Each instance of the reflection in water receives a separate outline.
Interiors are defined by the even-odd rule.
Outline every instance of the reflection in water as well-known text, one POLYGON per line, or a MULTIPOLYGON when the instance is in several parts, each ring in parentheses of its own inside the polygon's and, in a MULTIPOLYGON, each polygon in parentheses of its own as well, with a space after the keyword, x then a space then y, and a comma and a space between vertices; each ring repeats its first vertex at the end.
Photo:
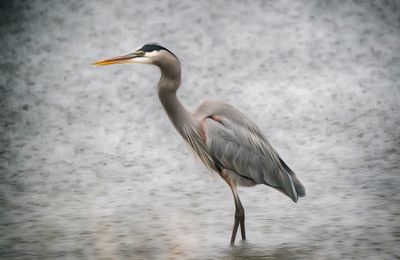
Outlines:
POLYGON ((247 242, 243 242, 232 248, 225 250, 225 252, 222 252, 221 257, 223 259, 269 259, 274 260, 274 259, 278 260, 301 259, 312 259, 314 258, 311 250, 308 251, 303 249, 289 248, 291 247, 282 245, 281 247, 273 248, 268 248, 258 247, 247 242))

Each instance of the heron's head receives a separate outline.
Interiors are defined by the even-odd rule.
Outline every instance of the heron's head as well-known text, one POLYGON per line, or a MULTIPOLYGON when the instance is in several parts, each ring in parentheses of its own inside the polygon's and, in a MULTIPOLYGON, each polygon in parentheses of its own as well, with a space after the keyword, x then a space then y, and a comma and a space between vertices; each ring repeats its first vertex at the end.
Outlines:
POLYGON ((101 60, 94 63, 91 65, 101 66, 114 64, 135 63, 148 64, 152 64, 156 65, 160 67, 165 63, 175 62, 177 61, 179 65, 179 61, 178 57, 166 48, 158 44, 154 43, 149 43, 140 47, 135 51, 131 53, 125 55, 112 58, 111 59, 101 60))

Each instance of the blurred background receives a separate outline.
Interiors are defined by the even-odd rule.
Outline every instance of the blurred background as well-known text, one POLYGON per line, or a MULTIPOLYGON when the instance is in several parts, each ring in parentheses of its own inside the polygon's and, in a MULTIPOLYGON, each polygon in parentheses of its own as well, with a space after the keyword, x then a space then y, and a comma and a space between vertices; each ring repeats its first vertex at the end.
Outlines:
POLYGON ((399 259, 400 225, 400 102, 400 3, 394 0, 383 1, 228 1, 2 1, 0 2, 0 259, 52 259, 57 258, 108 259, 399 259), (184 60, 183 83, 178 95, 191 110, 206 97, 221 99, 232 104, 257 123, 281 156, 300 178, 308 194, 296 204, 276 190, 263 186, 238 189, 246 211, 248 242, 238 240, 235 247, 229 247, 234 208, 230 189, 217 175, 208 173, 204 166, 195 160, 181 138, 172 127, 159 102, 155 86, 160 76, 157 68, 143 65, 119 65, 98 68, 90 66, 93 61, 128 53, 146 42, 157 42, 168 48, 184 60))

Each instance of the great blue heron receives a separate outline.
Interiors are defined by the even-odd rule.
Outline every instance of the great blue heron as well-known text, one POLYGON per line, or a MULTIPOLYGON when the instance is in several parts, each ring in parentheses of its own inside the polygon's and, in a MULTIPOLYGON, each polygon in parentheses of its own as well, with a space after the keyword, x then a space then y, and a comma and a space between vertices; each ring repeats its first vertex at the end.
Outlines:
POLYGON ((96 62, 92 65, 104 65, 130 63, 152 64, 158 66, 161 72, 161 77, 157 85, 159 98, 171 122, 193 151, 206 166, 210 170, 217 172, 231 188, 235 204, 235 215, 231 241, 233 246, 239 224, 241 228, 242 239, 246 240, 245 229, 245 212, 237 192, 237 185, 248 186, 253 186, 257 184, 264 184, 274 188, 285 194, 295 202, 301 197, 305 195, 305 189, 294 173, 285 163, 271 146, 258 127, 233 106, 222 102, 210 100, 203 101, 193 113, 189 112, 181 103, 177 97, 176 93, 181 83, 181 69, 180 62, 176 55, 166 48, 154 43, 150 43, 142 46, 132 53, 122 56, 96 62))

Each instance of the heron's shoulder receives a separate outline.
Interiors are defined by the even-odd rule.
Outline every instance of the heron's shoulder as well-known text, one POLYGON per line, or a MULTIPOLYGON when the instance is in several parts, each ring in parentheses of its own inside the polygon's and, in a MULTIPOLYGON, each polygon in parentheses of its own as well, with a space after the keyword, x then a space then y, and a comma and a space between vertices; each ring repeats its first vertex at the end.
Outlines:
POLYGON ((237 112, 239 111, 235 107, 228 103, 221 101, 222 100, 212 99, 208 98, 200 102, 196 110, 197 113, 201 114, 205 114, 209 115, 213 114, 224 113, 232 111, 233 112, 237 112))

